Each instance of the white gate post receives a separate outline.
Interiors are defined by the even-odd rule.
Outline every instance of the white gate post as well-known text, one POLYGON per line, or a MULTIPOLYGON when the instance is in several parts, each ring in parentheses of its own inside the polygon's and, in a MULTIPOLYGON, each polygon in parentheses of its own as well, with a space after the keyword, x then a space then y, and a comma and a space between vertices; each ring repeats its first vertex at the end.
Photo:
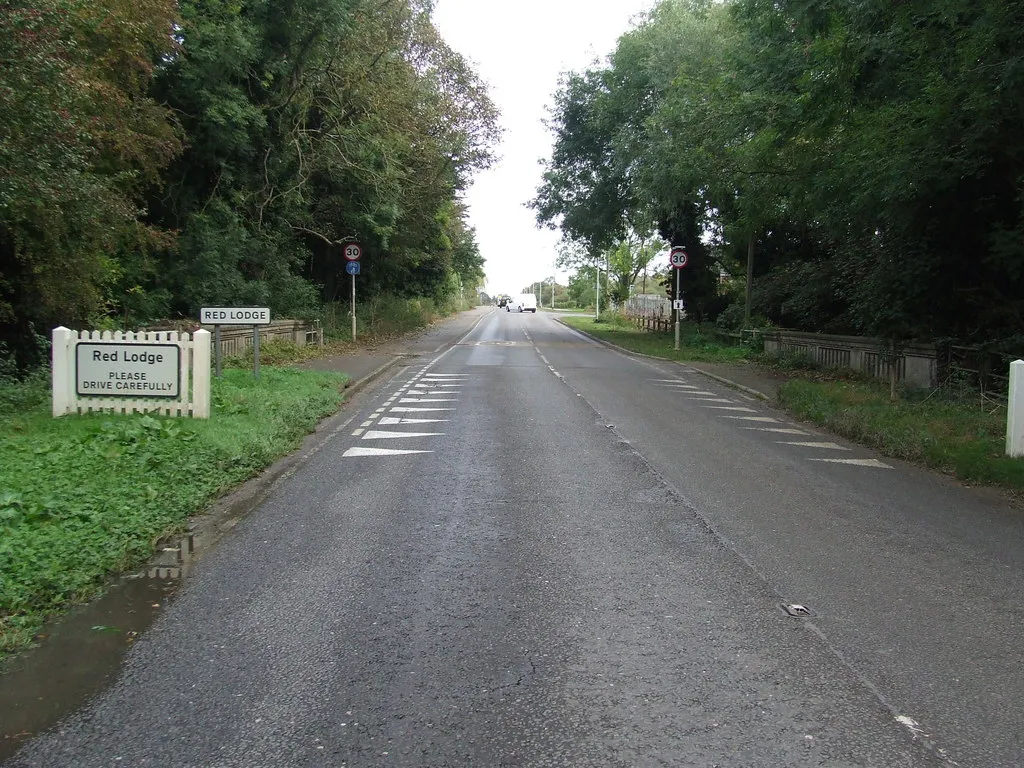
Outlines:
POLYGON ((52 417, 59 417, 68 414, 71 410, 71 405, 73 397, 72 389, 72 374, 73 366, 70 356, 71 341, 75 334, 66 327, 61 326, 52 330, 51 334, 52 376, 52 417))
POLYGON ((209 331, 202 329, 193 333, 192 378, 193 391, 192 396, 194 418, 209 418, 211 398, 210 392, 211 382, 211 372, 210 368, 211 354, 211 335, 209 331))
POLYGON ((1006 454, 1011 457, 1017 457, 1024 456, 1024 360, 1017 359, 1010 364, 1007 416, 1006 447, 1006 454))

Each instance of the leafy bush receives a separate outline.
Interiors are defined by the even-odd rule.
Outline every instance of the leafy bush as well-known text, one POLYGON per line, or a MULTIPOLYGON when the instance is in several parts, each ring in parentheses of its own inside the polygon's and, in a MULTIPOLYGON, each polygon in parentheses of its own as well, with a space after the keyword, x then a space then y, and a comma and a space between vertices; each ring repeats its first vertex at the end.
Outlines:
MULTIPOLYGON (((361 340, 381 341, 393 338, 405 333, 426 327, 436 320, 457 310, 458 297, 452 304, 439 305, 433 298, 417 297, 406 298, 389 295, 379 295, 357 305, 357 338, 361 340)), ((324 327, 326 340, 351 340, 351 318, 348 302, 336 302, 326 306, 324 313, 324 327)))

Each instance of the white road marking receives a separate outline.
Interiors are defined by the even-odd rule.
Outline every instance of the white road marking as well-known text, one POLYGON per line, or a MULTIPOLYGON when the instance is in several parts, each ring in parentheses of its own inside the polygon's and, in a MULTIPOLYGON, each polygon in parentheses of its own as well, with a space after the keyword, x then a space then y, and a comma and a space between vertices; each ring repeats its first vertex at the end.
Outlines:
POLYGON ((440 436, 445 433, 428 433, 400 432, 380 430, 368 430, 362 437, 362 439, 387 439, 410 438, 415 438, 429 436, 440 436))
POLYGON ((817 448, 835 450, 850 450, 850 448, 832 442, 792 441, 778 441, 778 444, 817 448))
POLYGON ((693 397, 688 397, 688 399, 698 402, 721 403, 735 403, 736 401, 724 398, 693 397))
POLYGON ((758 416, 748 416, 732 415, 722 414, 723 419, 724 418, 750 421, 768 423, 780 423, 779 420, 772 417, 758 416))
POLYGON ((440 395, 458 394, 460 393, 446 390, 410 390, 404 394, 411 396, 440 395))
POLYGON ((392 407, 391 412, 403 413, 416 412, 450 411, 455 410, 454 408, 436 407, 392 407))
POLYGON ((344 452, 343 457, 359 457, 382 456, 390 456, 427 453, 432 453, 432 451, 426 450, 400 450, 373 448, 353 447, 344 452))
POLYGON ((691 394, 700 395, 713 396, 717 396, 718 393, 700 390, 695 391, 691 394))
POLYGON ((811 434, 803 430, 787 428, 755 427, 742 427, 742 429, 754 431, 761 431, 775 433, 798 435, 807 435, 811 434))
POLYGON ((387 407, 380 407, 374 411, 375 414, 379 414, 385 411, 387 407))
POLYGON ((838 463, 877 468, 893 469, 893 467, 875 459, 850 459, 818 458, 811 458, 810 461, 815 461, 831 463, 838 463))
POLYGON ((352 432, 353 437, 354 436, 359 436, 365 431, 361 428, 358 428, 352 432))
POLYGON ((451 398, 401 398, 398 403, 418 403, 431 402, 429 403, 438 402, 458 402, 457 399, 451 398))
POLYGON ((447 422, 447 419, 428 419, 401 417, 400 418, 392 417, 384 417, 379 421, 379 425, 384 426, 407 424, 416 424, 439 423, 447 422))
POLYGON ((370 418, 363 422, 360 426, 360 427, 365 428, 373 425, 373 418, 370 418))
POLYGON ((430 379, 449 378, 456 379, 465 378, 469 376, 469 374, 444 374, 434 373, 432 374, 424 374, 423 377, 425 379, 430 379))
POLYGON ((713 410, 732 411, 740 412, 755 413, 755 409, 750 408, 743 406, 704 406, 705 408, 713 410))
POLYGON ((915 738, 921 735, 926 735, 923 729, 917 721, 909 717, 900 715, 896 717, 895 720, 906 727, 912 734, 915 738))

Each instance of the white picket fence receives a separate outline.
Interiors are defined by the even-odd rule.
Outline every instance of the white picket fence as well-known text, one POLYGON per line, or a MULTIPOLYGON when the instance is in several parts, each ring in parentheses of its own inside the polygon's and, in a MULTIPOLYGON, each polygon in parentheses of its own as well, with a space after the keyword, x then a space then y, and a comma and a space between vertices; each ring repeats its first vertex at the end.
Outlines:
POLYGON ((210 418, 211 336, 210 331, 200 330, 192 334, 171 332, 74 331, 61 326, 52 331, 52 401, 54 417, 93 411, 112 411, 116 413, 130 413, 141 412, 172 416, 191 416, 197 418, 210 418), (108 396, 81 395, 78 390, 78 344, 92 342, 115 343, 121 345, 172 345, 180 348, 177 398, 109 395, 108 396))

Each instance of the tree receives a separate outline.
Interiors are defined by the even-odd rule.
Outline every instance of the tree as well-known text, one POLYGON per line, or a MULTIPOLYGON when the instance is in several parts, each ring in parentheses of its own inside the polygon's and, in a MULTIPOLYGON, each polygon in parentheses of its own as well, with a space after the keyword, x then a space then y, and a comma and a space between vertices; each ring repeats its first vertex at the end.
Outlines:
POLYGON ((166 240, 166 232, 139 224, 138 213, 143 194, 180 147, 167 110, 147 95, 148 82, 158 60, 173 53, 172 31, 176 16, 174 0, 99 0, 89 3, 72 0, 38 0, 34 3, 11 1, 0 4, 0 190, 0 341, 10 343, 23 363, 30 363, 32 329, 43 331, 57 323, 80 325, 103 313, 116 296, 115 286, 127 270, 138 268, 153 247, 166 240))

